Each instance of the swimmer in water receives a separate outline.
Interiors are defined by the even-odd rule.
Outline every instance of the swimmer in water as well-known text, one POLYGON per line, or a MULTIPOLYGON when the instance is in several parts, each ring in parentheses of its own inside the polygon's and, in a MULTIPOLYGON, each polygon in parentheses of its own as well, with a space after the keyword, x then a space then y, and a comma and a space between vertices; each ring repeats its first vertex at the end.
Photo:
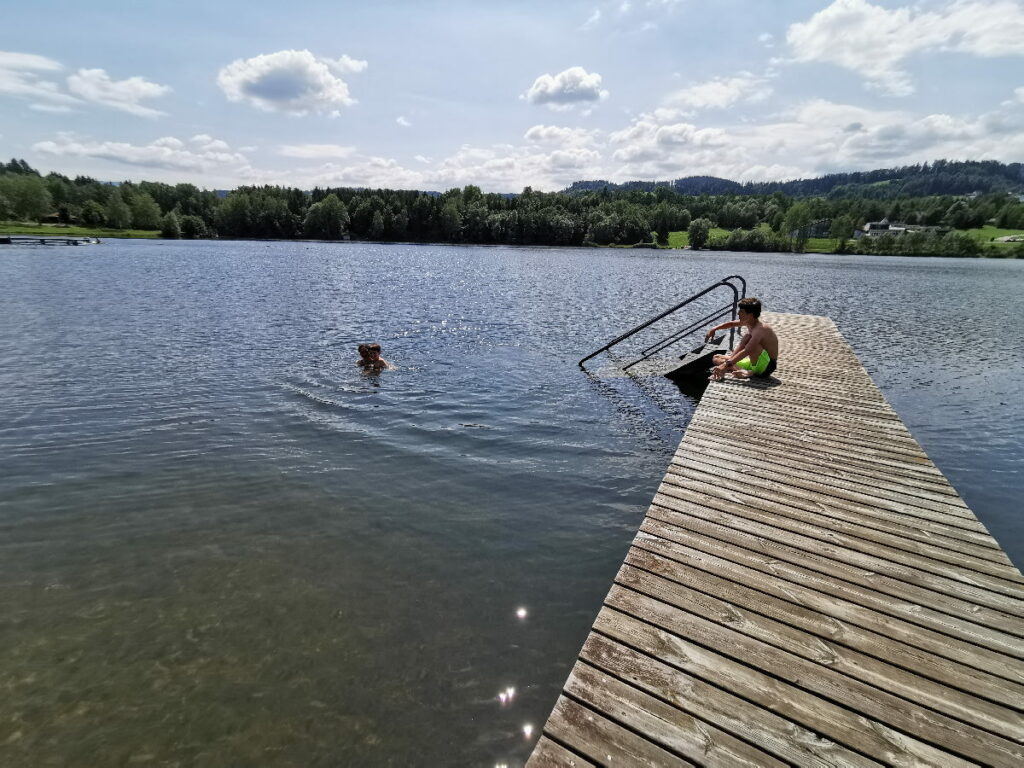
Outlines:
POLYGON ((379 371, 393 368, 393 366, 381 357, 381 348, 379 344, 361 344, 357 347, 360 357, 356 364, 368 371, 379 371))

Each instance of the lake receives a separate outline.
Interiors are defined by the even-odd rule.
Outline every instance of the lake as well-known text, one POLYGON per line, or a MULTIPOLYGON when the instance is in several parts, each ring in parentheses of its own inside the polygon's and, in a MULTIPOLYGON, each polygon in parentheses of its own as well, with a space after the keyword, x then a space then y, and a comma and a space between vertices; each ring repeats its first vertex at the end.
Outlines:
POLYGON ((663 379, 633 382, 600 357, 585 376, 575 361, 636 323, 729 274, 741 274, 769 310, 831 316, 913 434, 1019 566, 1024 560, 1024 523, 1016 500, 1024 496, 1024 334, 1002 329, 1024 313, 1024 262, 851 256, 307 243, 122 241, 84 248, 0 246, 0 547, 0 686, 0 765, 362 766, 519 765, 527 758, 682 434, 695 400, 663 379), (357 343, 377 340, 396 369, 371 377, 355 367, 357 343))

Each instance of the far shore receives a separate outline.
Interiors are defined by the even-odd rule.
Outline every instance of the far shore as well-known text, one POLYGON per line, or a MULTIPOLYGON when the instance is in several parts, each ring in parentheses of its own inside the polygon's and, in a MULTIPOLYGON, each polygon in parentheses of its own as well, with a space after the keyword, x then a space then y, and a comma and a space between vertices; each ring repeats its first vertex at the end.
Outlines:
MULTIPOLYGON (((0 235, 60 236, 94 237, 101 239, 162 239, 158 230, 119 229, 57 224, 38 224, 10 222, 0 222, 0 235)), ((964 230, 982 245, 993 247, 989 252, 980 254, 980 258, 1020 258, 1012 249, 1017 250, 1021 242, 997 242, 994 238, 1008 234, 1024 236, 1024 230, 1001 230, 991 226, 981 228, 964 230)), ((238 241, 295 243, 301 242, 385 244, 390 245, 430 245, 492 247, 517 247, 513 244, 424 241, 409 241, 345 240, 246 238, 231 237, 225 240, 238 241)), ((565 248, 586 247, 615 249, 690 250, 687 231, 669 232, 669 243, 665 245, 649 242, 630 245, 600 245, 586 242, 581 246, 543 246, 531 245, 527 247, 565 248)), ((856 254, 852 239, 846 241, 847 250, 839 250, 839 240, 834 238, 808 238, 802 251, 791 251, 795 253, 833 254, 856 254)), ((715 228, 710 231, 710 237, 726 238, 730 230, 715 228)), ((195 238, 196 241, 215 241, 221 238, 195 238)), ((708 248, 699 250, 714 252, 725 250, 720 248, 708 248)), ((950 258, 978 258, 951 255, 950 258)))

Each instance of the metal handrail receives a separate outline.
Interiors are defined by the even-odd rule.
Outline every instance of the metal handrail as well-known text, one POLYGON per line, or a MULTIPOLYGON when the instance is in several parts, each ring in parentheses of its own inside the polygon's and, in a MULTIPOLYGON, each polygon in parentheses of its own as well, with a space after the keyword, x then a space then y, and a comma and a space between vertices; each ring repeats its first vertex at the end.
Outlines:
MULTIPOLYGON (((733 292, 733 298, 732 303, 712 315, 723 316, 728 309, 733 319, 737 318, 737 306, 740 299, 746 296, 746 280, 740 275, 731 275, 706 288, 645 322, 633 328, 592 353, 581 359, 577 364, 582 368, 585 362, 604 352, 640 331, 661 320, 697 299, 719 288, 728 288, 733 292), (739 288, 731 281, 739 280, 739 288)), ((710 320, 706 318, 690 326, 683 332, 677 332, 651 346, 658 347, 657 351, 679 340, 710 320), (672 341, 667 344, 659 346, 668 339, 674 337, 672 341)), ((654 354, 649 347, 641 358, 628 366, 629 367, 654 354)), ((730 330, 730 346, 732 345, 734 329, 730 330)))
MULTIPOLYGON (((624 371, 641 362, 689 335, 705 325, 732 314, 733 306, 731 303, 695 322, 685 328, 671 334, 642 351, 641 357, 626 365, 621 369, 624 371)), ((732 336, 729 343, 732 347, 732 336)))

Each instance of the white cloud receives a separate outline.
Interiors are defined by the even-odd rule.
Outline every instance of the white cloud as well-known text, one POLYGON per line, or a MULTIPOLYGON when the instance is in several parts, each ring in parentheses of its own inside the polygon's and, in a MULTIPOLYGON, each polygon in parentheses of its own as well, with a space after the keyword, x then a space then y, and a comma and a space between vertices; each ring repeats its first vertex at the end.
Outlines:
POLYGON ((61 114, 75 111, 70 107, 65 105, 53 104, 34 103, 29 105, 29 109, 39 112, 61 114))
POLYGON ((205 152, 227 152, 231 151, 230 146, 225 141, 214 138, 207 134, 201 134, 193 136, 189 141, 194 145, 197 145, 200 151, 205 152))
POLYGON ((411 127, 412 123, 403 115, 400 115, 396 120, 397 124, 403 127, 411 127))
POLYGON ((238 173, 248 168, 248 163, 242 155, 229 151, 206 150, 198 148, 189 149, 184 142, 174 137, 164 137, 145 145, 134 145, 129 143, 80 139, 70 134, 62 133, 54 140, 41 141, 33 144, 32 150, 37 153, 59 157, 71 157, 107 160, 126 165, 177 170, 201 173, 220 168, 226 168, 238 173))
POLYGON ((766 48, 770 48, 774 47, 774 36, 770 33, 763 33, 758 36, 758 41, 762 43, 766 48))
POLYGON ((713 108, 722 109, 741 101, 748 102, 761 101, 771 94, 772 90, 764 77, 760 77, 744 72, 732 77, 717 77, 707 81, 695 84, 671 94, 665 101, 686 110, 696 110, 713 108))
POLYGON ((814 98, 775 117, 771 122, 738 124, 726 130, 681 122, 666 110, 642 114, 628 126, 611 134, 612 159, 620 165, 607 171, 603 177, 618 181, 632 179, 669 179, 692 175, 714 175, 741 181, 806 177, 837 171, 862 170, 942 159, 989 159, 1012 163, 1024 154, 1024 106, 1019 102, 1006 102, 995 110, 971 117, 946 114, 916 115, 902 110, 877 110, 814 98))
POLYGON ((309 50, 286 50, 234 61, 219 72, 217 82, 229 100, 245 102, 265 111, 276 111, 298 116, 314 113, 325 113, 337 117, 340 113, 339 107, 352 106, 357 101, 350 96, 348 84, 339 76, 364 71, 368 63, 344 55, 338 60, 314 56, 309 50))
POLYGON ((554 109, 571 109, 577 104, 593 103, 608 98, 609 92, 601 88, 602 78, 600 74, 587 72, 583 67, 574 66, 555 75, 545 74, 538 77, 523 98, 534 104, 545 104, 554 109))
POLYGON ((282 156, 303 159, 315 159, 344 158, 354 153, 355 147, 333 144, 304 144, 300 145, 281 145, 279 152, 282 156))
POLYGON ((72 93, 86 101, 108 107, 141 117, 157 117, 167 114, 139 103, 143 100, 157 98, 169 92, 170 87, 154 83, 137 76, 119 81, 113 81, 103 69, 79 69, 78 72, 68 77, 68 88, 72 93))
POLYGON ((1024 102, 1024 87, 1019 87, 1015 89, 1014 93, 1017 101, 1024 102))
POLYGON ((78 99, 61 91, 57 83, 44 79, 42 73, 59 71, 62 67, 59 62, 40 55, 0 51, 0 94, 31 99, 39 105, 46 103, 68 106, 80 103, 78 99))
POLYGON ((794 61, 831 63, 863 75, 869 87, 889 95, 904 96, 913 93, 914 85, 910 76, 900 65, 910 56, 927 51, 953 51, 986 58, 1024 55, 1024 5, 1017 0, 957 0, 936 11, 926 11, 915 6, 889 10, 864 0, 835 0, 832 4, 812 16, 807 22, 792 24, 786 33, 794 61))
POLYGON ((584 23, 581 28, 585 30, 591 29, 599 23, 602 15, 600 9, 596 8, 584 23))
POLYGON ((584 129, 555 126, 535 125, 528 129, 524 135, 524 139, 529 142, 568 145, 580 145, 592 143, 598 131, 584 129))

